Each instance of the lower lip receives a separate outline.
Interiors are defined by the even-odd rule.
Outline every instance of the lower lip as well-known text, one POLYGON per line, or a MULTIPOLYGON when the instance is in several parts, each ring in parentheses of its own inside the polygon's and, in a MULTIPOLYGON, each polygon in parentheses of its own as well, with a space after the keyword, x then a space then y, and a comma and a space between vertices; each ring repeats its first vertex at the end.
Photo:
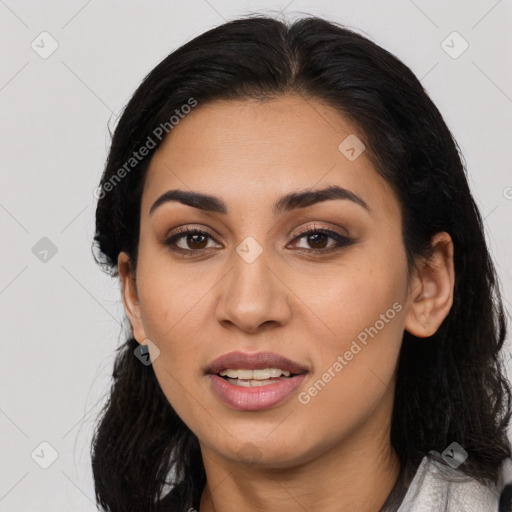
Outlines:
POLYGON ((250 411, 256 411, 270 408, 279 404, 291 396, 304 379, 306 374, 304 373, 285 380, 278 381, 275 383, 262 386, 246 387, 237 386, 230 383, 218 375, 209 375, 214 390, 218 397, 230 406, 239 410, 250 411))

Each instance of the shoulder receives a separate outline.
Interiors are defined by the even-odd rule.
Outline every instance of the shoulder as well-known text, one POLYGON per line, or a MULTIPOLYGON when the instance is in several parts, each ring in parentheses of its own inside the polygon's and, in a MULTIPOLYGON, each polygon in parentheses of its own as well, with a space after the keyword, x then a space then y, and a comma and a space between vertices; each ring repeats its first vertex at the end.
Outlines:
MULTIPOLYGON (((512 459, 506 459, 502 465, 500 477, 496 487, 489 487, 466 475, 461 471, 441 462, 429 454, 423 458, 409 487, 402 503, 397 512, 427 512, 434 510, 441 512, 466 512, 470 510, 474 512, 512 512, 512 459)), ((435 456, 439 456, 438 452, 430 452, 435 456)))
POLYGON ((502 473, 499 486, 498 485, 499 497, 499 507, 498 512, 512 512, 512 458, 507 458, 504 462, 502 466, 502 473))

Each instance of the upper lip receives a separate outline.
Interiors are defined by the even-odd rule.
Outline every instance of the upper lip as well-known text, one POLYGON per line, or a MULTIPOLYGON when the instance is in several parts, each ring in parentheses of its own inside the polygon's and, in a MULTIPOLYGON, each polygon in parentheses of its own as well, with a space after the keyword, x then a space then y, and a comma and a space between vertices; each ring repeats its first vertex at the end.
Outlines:
POLYGON ((271 352, 262 352, 250 353, 239 351, 234 351, 223 355, 212 361, 206 370, 206 373, 215 374, 227 369, 254 369, 276 368, 289 371, 296 374, 306 372, 308 368, 281 355, 271 352))

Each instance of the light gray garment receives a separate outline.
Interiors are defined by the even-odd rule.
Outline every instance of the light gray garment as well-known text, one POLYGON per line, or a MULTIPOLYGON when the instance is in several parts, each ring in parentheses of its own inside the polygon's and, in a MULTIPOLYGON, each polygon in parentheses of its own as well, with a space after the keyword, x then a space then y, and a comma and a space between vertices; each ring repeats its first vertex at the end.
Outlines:
POLYGON ((426 456, 422 460, 403 500, 397 512, 499 512, 499 502, 501 493, 506 484, 512 481, 512 461, 508 458, 502 466, 500 481, 496 489, 492 489, 465 475, 458 469, 454 469, 426 456))

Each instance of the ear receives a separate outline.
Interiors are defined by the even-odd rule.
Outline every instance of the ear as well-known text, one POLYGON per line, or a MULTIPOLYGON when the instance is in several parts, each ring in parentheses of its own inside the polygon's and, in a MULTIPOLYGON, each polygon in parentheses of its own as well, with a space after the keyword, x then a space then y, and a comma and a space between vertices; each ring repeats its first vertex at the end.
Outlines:
POLYGON ((132 326, 134 336, 137 341, 142 344, 147 337, 142 323, 140 307, 136 284, 136 278, 132 268, 129 256, 125 252, 121 252, 118 257, 118 266, 121 283, 124 308, 132 326))
POLYGON ((416 337, 428 337, 434 334, 448 314, 453 303, 454 275, 453 250, 453 243, 449 234, 445 232, 440 232, 433 237, 431 243, 433 250, 432 257, 427 260, 423 259, 417 262, 410 287, 409 306, 405 319, 405 329, 416 337))

